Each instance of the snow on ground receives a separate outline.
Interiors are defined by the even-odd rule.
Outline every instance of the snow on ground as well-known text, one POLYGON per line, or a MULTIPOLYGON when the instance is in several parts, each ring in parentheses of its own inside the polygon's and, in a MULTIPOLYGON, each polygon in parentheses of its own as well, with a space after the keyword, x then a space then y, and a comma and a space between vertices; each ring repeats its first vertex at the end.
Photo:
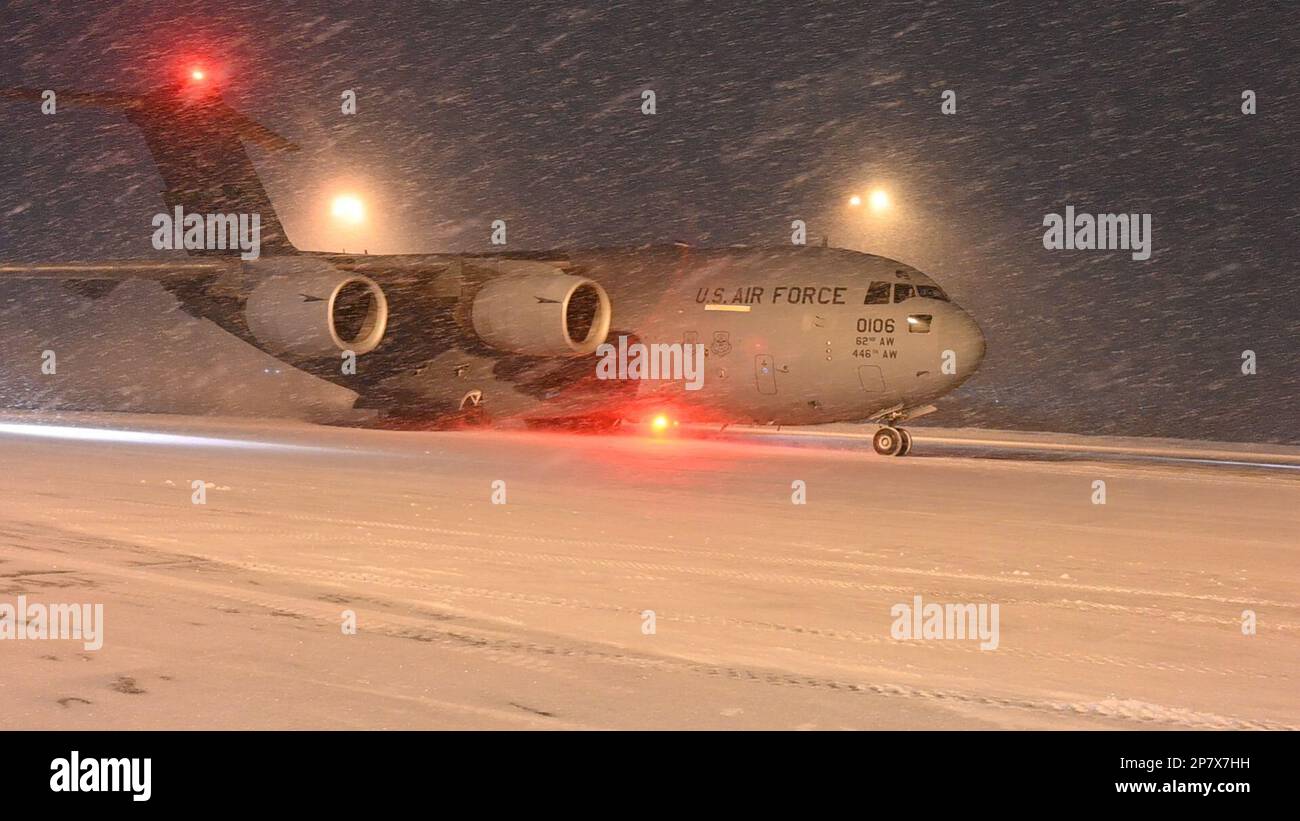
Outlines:
POLYGON ((0 640, 0 680, 6 728, 608 728, 1135 728, 1300 728, 1300 555, 1300 449, 1258 449, 1260 467, 1213 455, 1224 447, 918 429, 914 457, 879 458, 849 430, 825 437, 735 435, 717 439, 581 436, 524 432, 382 432, 290 423, 168 417, 10 414, 0 420, 0 602, 103 603, 105 646, 88 651, 77 641, 0 640), (970 639, 895 640, 891 607, 923 603, 999 605, 998 647, 987 651, 970 639), (1243 611, 1257 615, 1257 635, 1242 635, 1243 611), (344 610, 356 613, 357 635, 343 633, 344 610), (791 503, 796 480, 806 484, 806 505, 791 503), (195 480, 205 482, 206 504, 192 504, 195 480), (506 504, 491 503, 496 481, 504 482, 506 504), (1106 503, 1094 504, 1096 481, 1105 482, 1106 503), (1140 451, 1173 448, 1169 459, 1140 451))

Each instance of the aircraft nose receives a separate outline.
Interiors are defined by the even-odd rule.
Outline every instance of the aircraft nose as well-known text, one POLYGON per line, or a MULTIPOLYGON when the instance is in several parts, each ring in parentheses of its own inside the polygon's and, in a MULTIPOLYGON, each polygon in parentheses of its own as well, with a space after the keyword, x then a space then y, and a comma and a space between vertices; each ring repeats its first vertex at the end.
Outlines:
POLYGON ((959 308, 956 312, 954 339, 954 350, 956 354, 956 368, 958 376, 964 379, 975 373, 981 365, 986 351, 985 337, 978 323, 965 311, 959 308))

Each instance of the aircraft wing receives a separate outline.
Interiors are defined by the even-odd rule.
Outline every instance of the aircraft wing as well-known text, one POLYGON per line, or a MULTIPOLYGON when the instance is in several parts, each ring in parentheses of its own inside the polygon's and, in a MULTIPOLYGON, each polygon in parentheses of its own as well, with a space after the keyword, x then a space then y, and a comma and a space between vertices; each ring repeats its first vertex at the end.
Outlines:
POLYGON ((149 279, 202 278, 228 271, 233 267, 230 263, 215 260, 209 261, 197 261, 186 259, 179 259, 175 261, 123 259, 85 262, 43 263, 0 262, 0 279, 35 279, 119 281, 131 279, 149 279))

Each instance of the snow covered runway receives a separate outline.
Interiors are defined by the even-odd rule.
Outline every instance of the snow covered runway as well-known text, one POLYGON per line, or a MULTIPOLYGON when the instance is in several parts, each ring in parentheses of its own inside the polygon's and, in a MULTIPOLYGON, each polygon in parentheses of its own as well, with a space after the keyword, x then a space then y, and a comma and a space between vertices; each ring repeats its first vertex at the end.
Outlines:
POLYGON ((104 646, 94 651, 73 640, 0 639, 0 689, 6 700, 4 727, 776 728, 1115 727, 1225 728, 1300 727, 1300 448, 1257 448, 1240 461, 1231 447, 917 429, 915 457, 883 459, 845 432, 695 439, 495 432, 418 433, 175 417, 10 414, 0 420, 0 602, 103 603, 104 646), (998 606, 998 649, 982 651, 976 638, 897 639, 893 610, 922 602, 998 606))

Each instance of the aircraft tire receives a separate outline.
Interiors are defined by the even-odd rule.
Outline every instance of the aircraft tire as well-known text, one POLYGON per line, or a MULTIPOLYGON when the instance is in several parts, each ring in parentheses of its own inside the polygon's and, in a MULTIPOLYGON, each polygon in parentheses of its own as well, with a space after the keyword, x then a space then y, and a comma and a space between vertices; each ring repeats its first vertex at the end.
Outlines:
POLYGON ((883 456, 898 456, 903 448, 903 439, 898 430, 889 426, 883 426, 875 433, 872 440, 874 451, 883 456))

